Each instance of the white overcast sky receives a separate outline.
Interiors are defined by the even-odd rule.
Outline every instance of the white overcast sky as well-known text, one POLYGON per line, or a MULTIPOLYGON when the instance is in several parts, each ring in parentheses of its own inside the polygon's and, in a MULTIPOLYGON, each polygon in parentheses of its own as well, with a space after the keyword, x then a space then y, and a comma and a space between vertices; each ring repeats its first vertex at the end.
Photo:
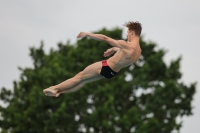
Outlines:
MULTIPOLYGON (((56 0, 28 0, 0 0, 0 64, 0 87, 12 88, 13 86, 12 82, 19 79, 20 71, 16 68, 19 66, 23 68, 32 66, 32 62, 29 56, 29 47, 34 46, 38 47, 41 41, 44 41, 45 50, 57 47, 57 42, 61 42, 65 43, 69 39, 73 44, 76 40, 77 34, 81 31, 91 32, 96 31, 104 27, 111 29, 117 27, 124 28, 124 38, 125 36, 126 30, 122 25, 129 20, 142 22, 143 28, 142 34, 145 36, 146 41, 152 41, 158 44, 158 47, 168 50, 165 60, 168 64, 170 60, 175 59, 179 56, 182 55, 181 67, 181 71, 183 74, 182 80, 188 85, 193 82, 199 82, 200 77, 199 73, 200 65, 200 36, 200 0, 56 0)), ((199 84, 197 84, 197 92, 194 98, 193 104, 194 108, 194 115, 190 117, 184 118, 183 127, 180 133, 199 133, 200 129, 199 123, 200 115, 200 99, 199 84)))

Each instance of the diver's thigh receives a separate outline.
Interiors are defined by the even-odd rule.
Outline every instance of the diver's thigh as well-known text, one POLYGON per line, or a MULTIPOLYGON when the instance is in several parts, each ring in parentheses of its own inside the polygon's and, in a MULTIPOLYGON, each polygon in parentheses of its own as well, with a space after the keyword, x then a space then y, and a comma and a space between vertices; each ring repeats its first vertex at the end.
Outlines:
POLYGON ((88 66, 82 71, 82 75, 84 76, 88 76, 91 77, 99 75, 102 67, 102 63, 100 61, 95 63, 94 63, 88 66))
POLYGON ((81 83, 85 84, 99 80, 105 78, 103 76, 99 75, 95 76, 91 78, 89 78, 87 79, 82 81, 81 83))

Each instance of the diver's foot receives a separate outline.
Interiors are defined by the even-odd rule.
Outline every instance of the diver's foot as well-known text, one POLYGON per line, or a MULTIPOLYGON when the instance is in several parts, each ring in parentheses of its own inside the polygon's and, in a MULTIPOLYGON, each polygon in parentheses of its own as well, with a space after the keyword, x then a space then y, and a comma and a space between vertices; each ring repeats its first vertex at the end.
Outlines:
POLYGON ((60 95, 60 91, 59 93, 57 88, 54 87, 56 86, 52 86, 48 88, 44 90, 43 89, 43 94, 44 92, 46 96, 53 96, 58 97, 60 95))

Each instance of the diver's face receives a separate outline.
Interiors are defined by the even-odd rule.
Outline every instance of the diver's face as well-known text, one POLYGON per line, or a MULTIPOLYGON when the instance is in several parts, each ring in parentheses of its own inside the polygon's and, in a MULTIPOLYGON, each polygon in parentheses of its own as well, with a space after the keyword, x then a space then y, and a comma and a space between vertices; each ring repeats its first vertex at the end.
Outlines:
POLYGON ((128 29, 127 32, 127 37, 128 41, 129 41, 131 37, 132 31, 128 29))

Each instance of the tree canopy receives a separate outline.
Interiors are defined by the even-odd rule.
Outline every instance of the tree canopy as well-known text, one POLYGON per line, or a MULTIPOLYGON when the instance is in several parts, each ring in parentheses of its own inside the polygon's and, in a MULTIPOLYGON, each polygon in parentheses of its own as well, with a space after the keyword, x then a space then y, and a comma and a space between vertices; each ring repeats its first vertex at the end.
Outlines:
MULTIPOLYGON (((43 89, 61 82, 73 76, 84 69, 88 65, 97 61, 104 59, 103 52, 111 46, 106 43, 86 38, 79 40, 73 46, 69 41, 65 44, 59 43, 57 49, 51 49, 48 53, 43 50, 44 44, 37 48, 35 47, 30 48, 30 56, 33 62, 33 67, 27 68, 18 68, 21 72, 19 79, 15 81, 13 90, 5 88, 1 88, 0 93, 0 99, 9 106, 0 106, 0 133, 7 133, 83 133, 81 132, 90 133, 169 133, 175 130, 180 130, 181 124, 175 120, 179 117, 192 115, 192 108, 191 104, 196 88, 196 83, 192 83, 187 86, 181 80, 182 73, 180 71, 180 65, 181 57, 171 61, 167 66, 163 59, 166 52, 164 49, 158 49, 156 43, 147 42, 141 37, 140 43, 142 50, 142 54, 139 60, 130 66, 121 70, 114 78, 100 80, 86 85, 81 89, 73 93, 63 94, 57 98, 53 97, 47 97, 42 93, 43 89)), ((108 30, 104 28, 96 33, 104 34, 115 39, 122 39, 122 30, 118 28, 108 30)))

